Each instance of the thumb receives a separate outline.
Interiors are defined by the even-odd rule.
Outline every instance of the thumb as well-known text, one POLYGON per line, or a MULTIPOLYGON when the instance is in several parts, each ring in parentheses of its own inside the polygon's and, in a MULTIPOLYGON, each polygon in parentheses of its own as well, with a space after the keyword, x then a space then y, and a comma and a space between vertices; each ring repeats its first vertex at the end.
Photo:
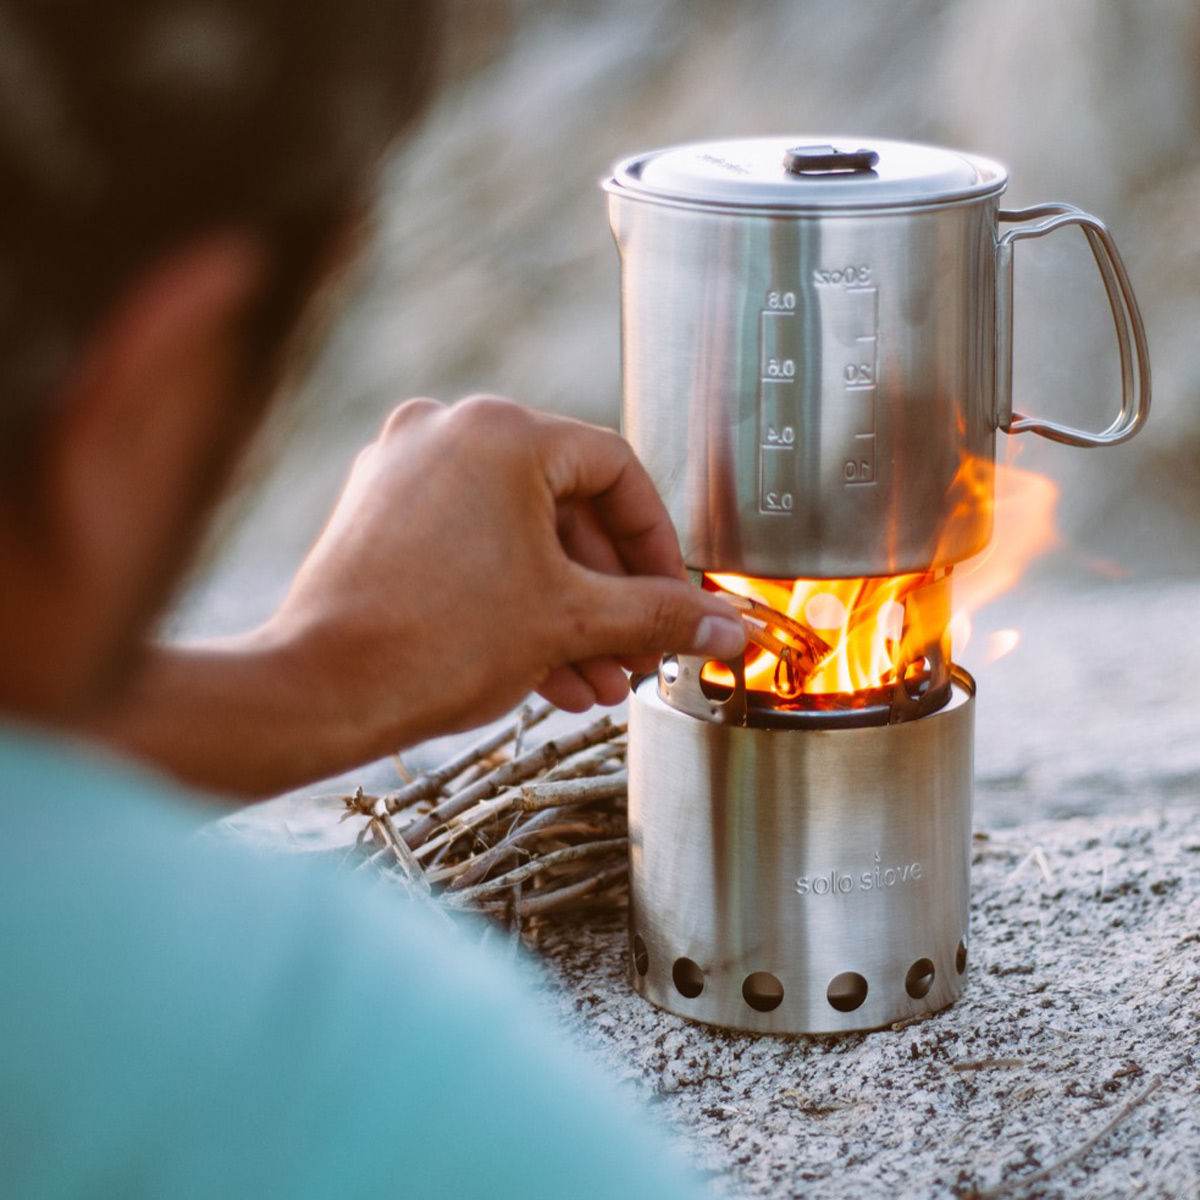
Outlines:
POLYGON ((604 655, 616 657, 673 653, 704 655, 725 661, 743 653, 746 643, 745 629, 739 613, 721 598, 685 582, 657 576, 616 576, 580 570, 585 617, 572 630, 582 644, 569 650, 572 659, 604 655))

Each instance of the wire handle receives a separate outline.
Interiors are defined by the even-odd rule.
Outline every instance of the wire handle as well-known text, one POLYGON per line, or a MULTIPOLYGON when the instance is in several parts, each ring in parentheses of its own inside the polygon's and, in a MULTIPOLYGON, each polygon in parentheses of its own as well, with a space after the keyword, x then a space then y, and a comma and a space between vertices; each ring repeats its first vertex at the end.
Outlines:
POLYGON ((1142 428, 1150 412, 1151 384, 1148 346, 1143 320, 1124 264, 1107 227, 1100 220, 1073 206, 1064 204, 1046 204, 1024 209, 999 211, 999 221, 1031 222, 1003 233, 997 241, 996 305, 997 309, 996 364, 997 427, 1010 434, 1031 432, 1063 444, 1085 447, 1117 445, 1132 438, 1142 428), (1101 432, 1091 432, 1013 411, 1012 386, 1014 246, 1018 240, 1040 237, 1069 224, 1078 226, 1087 240, 1103 282, 1114 321, 1119 348, 1122 390, 1119 413, 1101 432))

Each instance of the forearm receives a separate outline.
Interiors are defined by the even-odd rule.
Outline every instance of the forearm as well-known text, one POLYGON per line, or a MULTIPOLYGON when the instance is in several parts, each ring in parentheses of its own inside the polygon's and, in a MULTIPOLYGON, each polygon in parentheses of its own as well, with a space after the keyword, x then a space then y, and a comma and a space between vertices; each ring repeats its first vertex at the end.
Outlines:
POLYGON ((359 714, 343 710, 335 695, 284 642, 265 632, 204 644, 154 647, 120 700, 92 719, 88 733, 203 790, 243 799, 279 793, 351 767, 396 746, 375 748, 359 714))

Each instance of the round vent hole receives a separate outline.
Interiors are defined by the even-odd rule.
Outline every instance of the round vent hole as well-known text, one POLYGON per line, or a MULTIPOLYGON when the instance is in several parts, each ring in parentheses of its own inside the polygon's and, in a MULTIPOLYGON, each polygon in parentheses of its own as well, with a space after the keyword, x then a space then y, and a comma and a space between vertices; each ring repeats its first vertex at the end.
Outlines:
POLYGON ((682 956, 673 963, 672 976, 674 984, 679 993, 688 998, 693 998, 700 995, 704 986, 704 977, 701 968, 692 960, 682 956))
POLYGON ((774 1010, 782 1002, 784 995, 783 985, 777 977, 768 972, 758 971, 747 976, 743 984, 742 993, 747 1004, 756 1011, 767 1012, 774 1010))
POLYGON ((718 678, 706 678, 702 671, 700 679, 700 688, 705 697, 714 703, 721 704, 727 703, 733 696, 736 689, 732 674, 724 664, 719 662, 715 662, 705 665, 719 668, 718 678))
POLYGON ((960 940, 956 951, 955 964, 958 974, 964 974, 967 966, 968 954, 966 945, 964 941, 960 940))
POLYGON ((905 988, 908 995, 916 1000, 922 998, 929 992, 935 977, 935 968, 933 962, 928 958, 921 958, 912 964, 907 973, 905 981, 905 988))
POLYGON ((648 951, 644 941, 640 935, 635 933, 632 938, 631 944, 633 965, 638 975, 644 977, 647 973, 649 966, 649 960, 648 951))
POLYGON ((834 977, 827 989, 827 999, 831 1006, 840 1012, 850 1012, 859 1008, 866 999, 868 988, 867 980, 861 975, 855 972, 844 972, 834 977))

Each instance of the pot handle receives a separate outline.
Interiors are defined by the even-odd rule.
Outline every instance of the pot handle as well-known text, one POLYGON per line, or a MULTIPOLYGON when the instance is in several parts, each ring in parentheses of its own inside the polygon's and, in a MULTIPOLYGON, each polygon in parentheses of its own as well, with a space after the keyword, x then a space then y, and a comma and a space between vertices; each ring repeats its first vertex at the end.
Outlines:
POLYGON ((1029 208, 999 212, 999 221, 1033 222, 1003 233, 997 243, 996 301, 997 313, 997 349, 996 388, 998 428, 1010 434, 1032 432, 1067 445, 1087 447, 1115 445, 1131 439, 1144 425, 1150 410, 1151 386, 1148 347, 1143 320, 1124 264, 1107 227, 1100 220, 1067 204, 1047 204, 1029 208), (1120 356, 1122 391, 1119 413, 1101 432, 1090 432, 1012 411, 1013 269, 1015 242, 1040 236, 1067 225, 1078 225, 1086 238, 1100 272, 1114 320, 1120 356))

